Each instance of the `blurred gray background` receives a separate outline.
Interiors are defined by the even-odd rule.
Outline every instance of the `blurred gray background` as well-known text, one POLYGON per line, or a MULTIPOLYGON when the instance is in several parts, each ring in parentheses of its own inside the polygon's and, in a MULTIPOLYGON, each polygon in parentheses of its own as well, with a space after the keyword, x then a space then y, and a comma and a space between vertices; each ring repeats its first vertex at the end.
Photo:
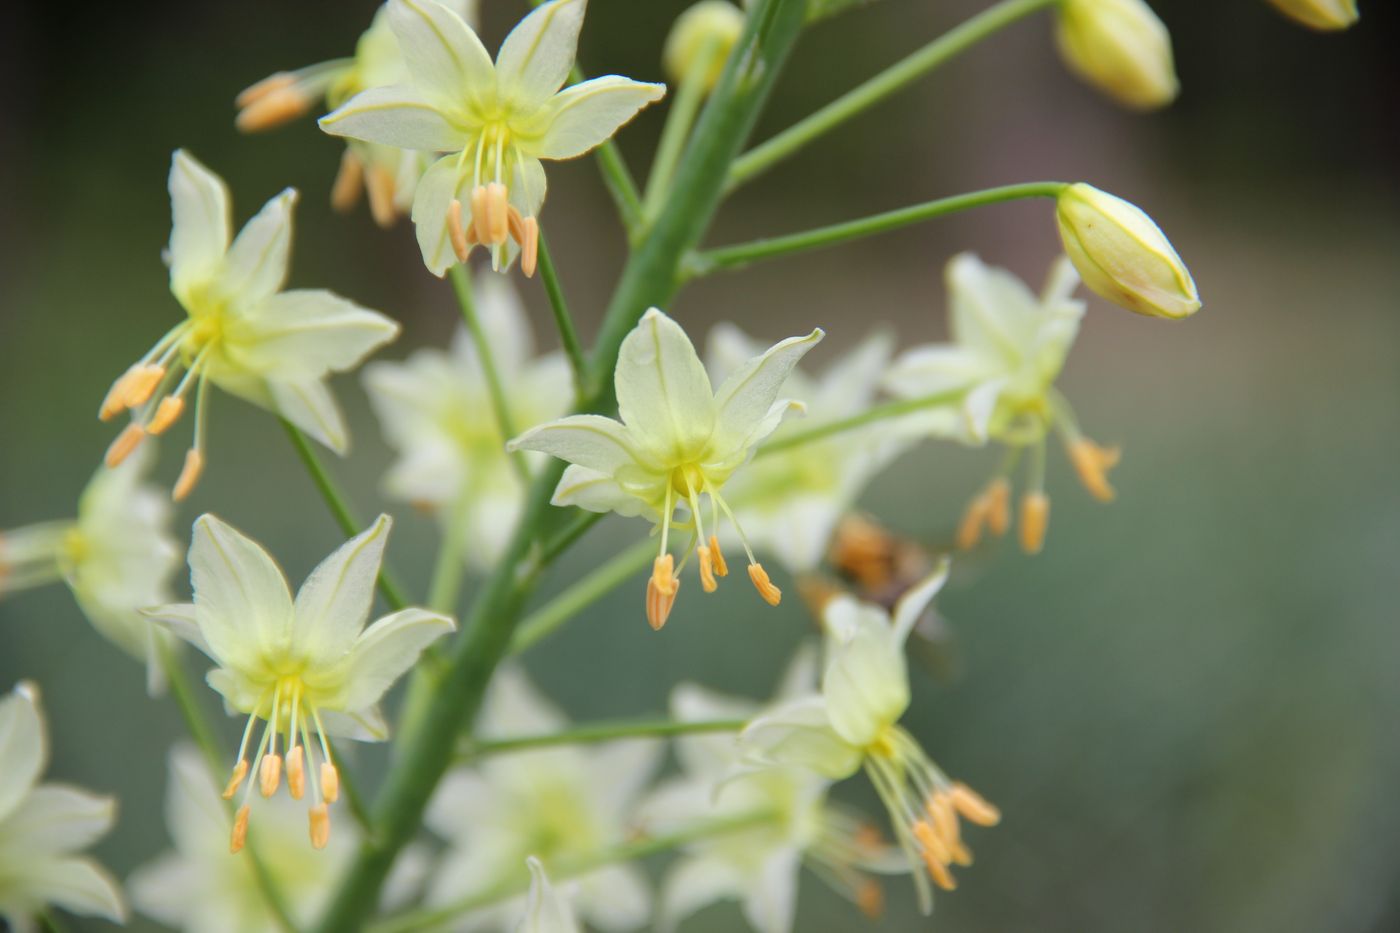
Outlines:
MULTIPOLYGON (((1317 36, 1280 19, 1261 1, 1155 0, 1174 37, 1184 96, 1151 117, 1125 113, 1069 77, 1055 56, 1047 16, 1020 24, 766 176, 724 209, 710 243, 784 232, 975 188, 1034 179, 1087 180, 1139 203, 1166 229, 1197 278, 1206 309, 1185 324, 1142 319, 1095 300, 1061 384, 1091 436, 1124 445, 1117 503, 1101 507, 1079 491, 1062 456, 1050 459, 1054 515, 1046 554, 1029 560, 1007 545, 964 561, 940 606, 952 623, 957 661, 951 679, 917 674, 909 726, 939 763, 1004 806, 1004 825, 971 839, 979 860, 928 922, 914 914, 909 884, 895 880, 881 929, 1108 931, 1382 931, 1400 929, 1400 687, 1395 578, 1400 547, 1400 245, 1399 16, 1390 4, 1363 1, 1363 23, 1347 35, 1317 36)), ((384 357, 447 340, 457 322, 449 289, 423 272, 407 223, 385 234, 361 212, 343 221, 325 203, 340 147, 306 121, 265 136, 241 137, 232 127, 234 93, 264 74, 346 54, 374 10, 371 2, 245 0, 237 4, 13 4, 0 47, 0 529, 67 514, 114 432, 93 416, 109 381, 179 317, 159 257, 170 223, 164 184, 171 149, 184 145, 230 181, 239 223, 285 184, 302 188, 292 284, 330 287, 404 321, 406 334, 384 357)), ((891 320, 906 345, 946 335, 942 264, 965 248, 1038 282, 1057 248, 1049 204, 1003 206, 697 284, 671 310, 695 334, 724 317, 765 338, 827 327, 819 362, 858 340, 874 320, 891 320)), ((163 847, 164 752, 182 731, 173 705, 146 700, 139 668, 94 633, 61 587, 0 603, 0 689, 29 676, 45 688, 55 755, 49 775, 121 795, 123 819, 97 853, 122 877, 163 847)), ((762 697, 809 623, 797 599, 763 612, 743 586, 682 603, 660 636, 642 625, 640 579, 531 653, 526 663, 547 691, 579 719, 659 713, 678 679, 762 697)), ((243 402, 213 397, 209 470, 178 522, 214 510, 269 546, 298 581, 340 538, 275 422, 243 402)), ((772 133, 981 7, 979 0, 887 0, 811 30, 778 88, 759 135, 772 133)), ((590 161, 552 167, 544 222, 583 335, 592 334, 623 256, 623 240, 590 161)), ((867 508, 928 545, 942 544, 997 455, 938 445, 905 457, 869 491, 867 508)), ((660 80, 659 48, 678 1, 593 0, 581 50, 584 68, 660 80)), ((353 421, 355 455, 333 466, 367 516, 384 505, 375 484, 388 459, 355 377, 336 385, 353 421)), ((431 523, 399 507, 391 560, 420 594, 432 563, 431 523)), ((847 930, 863 921, 807 875, 798 930, 847 930)), ((642 524, 610 521, 552 575, 555 588, 587 571, 585 560, 644 534, 642 524)), ((621 146, 642 175, 664 114, 654 108, 623 133, 621 146)), ((522 4, 485 0, 487 44, 494 46, 522 4)), ((726 905, 701 913, 687 930, 733 929, 738 911, 726 905)), ((522 283, 542 341, 552 343, 541 286, 522 283)), ((354 765, 372 780, 384 753, 368 748, 354 765)), ((867 808, 876 803, 860 780, 840 793, 867 808)), ((178 440, 164 450, 161 481, 177 473, 178 440)))

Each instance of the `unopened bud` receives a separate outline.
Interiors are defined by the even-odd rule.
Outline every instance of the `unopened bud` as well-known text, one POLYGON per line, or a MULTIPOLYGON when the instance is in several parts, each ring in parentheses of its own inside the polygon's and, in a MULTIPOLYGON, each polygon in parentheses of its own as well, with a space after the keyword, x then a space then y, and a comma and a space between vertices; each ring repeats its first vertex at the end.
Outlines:
POLYGON ((1285 15, 1310 28, 1321 31, 1337 31, 1346 29, 1358 21, 1359 14, 1355 0, 1269 0, 1273 6, 1285 15))
POLYGON ((705 69, 697 75, 707 91, 717 83, 730 52, 742 32, 745 21, 744 11, 727 0, 701 0, 679 16, 674 23, 666 41, 663 53, 663 68, 672 80, 679 82, 691 74, 692 69, 705 69))
POLYGON ((1161 230, 1146 213, 1134 205, 1082 182, 1066 187, 1057 198, 1057 220, 1064 249, 1088 287, 1102 297, 1132 311, 1145 315, 1175 319, 1185 318, 1200 309, 1201 303, 1191 274, 1161 230))
POLYGON ((1166 105, 1176 97, 1179 87, 1174 68, 1170 37, 1165 26, 1143 0, 1063 0, 1059 10, 1057 38, 1061 54, 1067 66, 1080 77, 1124 105, 1139 110, 1148 110, 1166 105))

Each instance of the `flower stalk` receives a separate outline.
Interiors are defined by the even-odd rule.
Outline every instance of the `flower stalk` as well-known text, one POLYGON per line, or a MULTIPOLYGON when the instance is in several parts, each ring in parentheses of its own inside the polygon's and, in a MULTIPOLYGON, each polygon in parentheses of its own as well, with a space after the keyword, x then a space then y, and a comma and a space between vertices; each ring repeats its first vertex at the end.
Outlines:
POLYGON ((470 742, 465 745, 462 752, 462 760, 469 761, 493 755, 551 746, 579 744, 596 744, 620 739, 639 738, 662 738, 680 735, 722 732, 740 732, 747 724, 747 719, 731 719, 680 721, 670 719, 606 722, 580 726, 546 734, 522 736, 470 742))

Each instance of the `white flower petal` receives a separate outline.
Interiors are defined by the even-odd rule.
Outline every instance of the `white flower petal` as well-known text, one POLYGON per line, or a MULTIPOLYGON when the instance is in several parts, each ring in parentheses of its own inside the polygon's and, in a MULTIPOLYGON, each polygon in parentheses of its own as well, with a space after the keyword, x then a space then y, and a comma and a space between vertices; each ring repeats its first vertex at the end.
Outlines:
POLYGON ((824 699, 817 695, 790 701, 753 720, 740 735, 741 750, 747 760, 756 766, 788 766, 806 769, 833 780, 847 777, 860 767, 862 750, 847 742, 833 730, 824 699))
POLYGON ((946 280, 951 302, 950 325, 956 343, 1015 364, 1025 359, 1027 350, 1034 337, 1041 310, 1036 297, 1020 278, 1004 269, 987 265, 970 252, 953 257, 946 270, 946 280))
POLYGON ((578 37, 586 7, 586 0, 552 0, 539 6, 517 24, 502 43, 495 65, 501 99, 523 113, 543 103, 561 87, 573 67, 578 37))
POLYGON ((742 908, 746 919, 757 933, 788 933, 792 931, 797 901, 801 853, 797 848, 789 846, 772 853, 765 859, 758 874, 750 879, 742 908))
POLYGON ((228 188, 221 179, 184 150, 177 150, 173 156, 168 185, 172 203, 173 222, 168 249, 172 288, 183 301, 193 286, 209 281, 219 268, 228 249, 231 231, 228 188))
POLYGON ((612 75, 589 80, 568 88, 549 101, 537 122, 539 137, 522 139, 521 147, 538 158, 557 160, 568 159, 583 155, 611 137, 643 108, 663 97, 666 89, 660 84, 639 82, 619 76, 612 75))
POLYGON ((322 720, 328 735, 363 742, 381 742, 389 739, 389 727, 381 709, 377 706, 370 706, 351 712, 342 712, 331 710, 321 710, 322 720))
POLYGON ((269 381, 267 385, 277 412, 316 440, 342 456, 348 452, 349 438, 341 412, 329 388, 319 379, 311 378, 291 381, 269 381))
POLYGON ((567 717, 541 693, 518 666, 504 663, 493 677, 476 730, 482 738, 492 738, 549 733, 565 728, 568 722, 567 717))
POLYGON ((977 350, 954 344, 930 344, 911 348, 897 358, 885 376, 884 385, 893 394, 907 398, 914 398, 954 392, 968 388, 1005 371, 994 359, 977 350))
POLYGON ((141 610, 141 614, 152 622, 158 624, 212 658, 213 653, 199 626, 198 611, 195 605, 191 603, 169 604, 141 610))
POLYGON ((932 573, 906 592, 896 604, 892 619, 892 634, 895 643, 902 645, 906 640, 911 630, 935 597, 946 583, 950 573, 951 561, 945 557, 939 563, 932 573))
POLYGON ((966 430, 973 443, 981 444, 988 440, 993 417, 1002 393, 1006 387, 1005 380, 997 379, 978 385, 965 398, 963 404, 963 412, 966 430))
POLYGON ((115 820, 116 804, 113 798, 96 795, 80 789, 45 783, 35 788, 24 799, 22 807, 0 822, 0 831, 7 847, 14 851, 22 851, 28 856, 59 855, 82 850, 107 833, 115 820))
POLYGON ((680 859, 667 874, 662 886, 660 915, 657 928, 665 933, 673 930, 681 921, 709 904, 739 897, 746 887, 745 880, 734 867, 722 859, 703 856, 693 856, 680 859))
POLYGON ((507 444, 507 451, 536 450, 607 475, 614 475, 623 468, 636 465, 637 459, 629 432, 617 421, 597 415, 572 415, 531 428, 507 444))
POLYGON ((603 744, 588 753, 589 785, 593 788, 601 810, 610 813, 619 821, 623 820, 645 786, 649 784, 660 764, 665 751, 665 744, 651 739, 617 741, 603 744))
POLYGON ((559 507, 575 506, 589 511, 603 513, 612 512, 625 517, 643 515, 654 520, 658 514, 649 505, 625 489, 609 475, 577 465, 571 464, 565 471, 554 491, 551 503, 559 507))
POLYGON ((470 141, 471 137, 467 129, 454 121, 449 115, 428 100, 415 88, 401 84, 363 90, 334 111, 318 120, 320 128, 329 134, 407 150, 460 152, 470 141))
POLYGON ((854 619, 853 632, 847 633, 839 644, 833 645, 823 679, 822 692, 826 702, 826 710, 832 729, 852 746, 864 747, 872 743, 886 727, 896 722, 908 706, 910 698, 906 663, 902 651, 902 642, 894 640, 888 617, 877 607, 862 605, 854 619))
POLYGON ((21 682, 11 693, 0 700, 0 775, 0 819, 4 819, 29 792, 42 772, 47 760, 47 742, 38 702, 37 689, 29 682, 21 682))
POLYGON ((423 649, 439 638, 455 630, 456 624, 451 618, 422 609, 410 608, 389 615, 372 624, 356 641, 351 656, 343 707, 351 714, 372 707, 390 686, 416 662, 423 649))
POLYGON ((456 198, 462 204, 464 224, 469 214, 470 198, 463 196, 464 175, 459 174, 457 156, 449 155, 438 160, 427 170, 419 181, 411 213, 419 246, 426 266, 430 272, 440 277, 458 261, 452 245, 448 223, 451 202, 456 198))
POLYGON ((383 315, 360 306, 325 289, 292 290, 268 297, 230 323, 225 340, 228 351, 240 366, 274 380, 319 378, 328 372, 350 370, 374 350, 393 340, 399 333, 399 325, 383 315))
POLYGON ((525 914, 516 928, 517 933, 577 933, 579 928, 567 898, 553 888, 546 875, 542 863, 533 856, 527 859, 531 880, 527 898, 525 914))
MULTIPOLYGON (((201 892, 199 867, 186 856, 173 852, 161 856, 137 869, 125 882, 133 906, 137 912, 174 928, 185 928, 193 930, 194 926, 185 927, 186 919, 197 915, 201 892)), ((215 933, 215 931, 201 927, 198 933, 215 933)))
MULTIPOLYGON (((832 419, 854 415, 869 406, 884 376, 890 369, 890 359, 895 343, 894 334, 882 328, 870 334, 856 347, 830 366, 819 381, 816 396, 810 398, 791 392, 813 407, 815 416, 822 419, 832 419)), ((790 376, 790 385, 797 380, 790 376)))
POLYGON ((820 328, 805 337, 793 337, 779 342, 760 356, 751 359, 725 379, 714 396, 717 415, 712 445, 716 450, 726 450, 747 445, 765 421, 771 421, 772 410, 783 384, 798 362, 825 335, 820 328))
MULTIPOLYGON (((651 308, 622 342, 614 377, 620 414, 630 437, 649 459, 669 460, 695 456, 714 431, 716 406, 711 384, 691 342, 681 327, 658 309, 651 308)), ((614 472, 603 465, 565 458, 607 472, 614 472)))
POLYGON ((222 664, 237 667, 252 663, 262 646, 278 645, 290 632, 292 620, 292 598, 280 568, 261 546, 210 513, 195 521, 189 558, 198 626, 215 658, 222 664))
POLYGON ((390 0, 390 21, 417 90, 429 101, 453 113, 468 102, 495 93, 495 70, 488 53, 473 30, 452 10, 432 0, 390 0))
POLYGON ((534 354, 534 343, 528 318, 518 292, 509 278, 502 276, 482 276, 472 283, 479 322, 504 380, 511 381, 523 375, 522 369, 534 354))
POLYGON ((11 869, 13 881, 29 895, 44 903, 50 903, 81 916, 102 917, 115 923, 125 923, 126 907, 118 883, 93 861, 85 858, 40 858, 25 861, 22 866, 11 869))
POLYGON ((217 287, 219 294, 229 302, 231 311, 238 313, 253 307, 282 288, 287 276, 292 232, 292 210, 298 198, 297 191, 289 188, 267 202, 259 212, 245 224, 230 248, 217 287))
POLYGON ((364 627, 373 604, 375 587, 392 523, 388 515, 382 514, 368 529, 348 541, 320 563, 303 584, 296 597, 294 607, 293 642, 317 663, 332 663, 348 651, 364 627))
POLYGON ((580 879, 574 901, 577 912, 591 925, 613 933, 640 929, 648 922, 651 912, 651 893, 645 877, 636 865, 611 865, 590 873, 580 879))

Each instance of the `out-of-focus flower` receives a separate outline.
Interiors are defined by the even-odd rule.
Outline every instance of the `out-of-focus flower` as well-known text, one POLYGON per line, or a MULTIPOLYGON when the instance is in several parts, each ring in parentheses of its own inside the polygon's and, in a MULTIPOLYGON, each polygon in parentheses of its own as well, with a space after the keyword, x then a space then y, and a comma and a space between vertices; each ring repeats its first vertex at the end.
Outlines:
MULTIPOLYGON (((909 446, 911 439, 902 422, 887 420, 763 456, 735 477, 727 497, 745 516, 745 533, 756 550, 774 555, 792 574, 811 572, 819 565, 839 518, 849 509, 871 479, 909 446)), ((878 331, 816 378, 795 369, 790 373, 784 393, 807 406, 810 418, 779 427, 769 440, 780 443, 789 434, 856 415, 870 406, 889 364, 893 341, 890 334, 878 331)), ((762 353, 765 348, 731 324, 722 323, 711 330, 707 351, 709 373, 717 380, 741 368, 746 361, 762 353)))
POLYGON ((129 409, 133 418, 107 451, 106 465, 117 466, 149 436, 163 433, 181 417, 193 393, 194 438, 173 493, 176 500, 184 498, 196 483, 204 464, 206 388, 208 382, 280 415, 341 454, 349 442, 340 411, 324 380, 330 373, 352 369, 368 353, 397 336, 397 323, 325 290, 282 290, 287 276, 291 236, 291 212, 297 196, 291 188, 270 200, 231 242, 229 197, 224 181, 182 150, 175 152, 169 182, 174 220, 167 256, 171 274, 171 290, 189 315, 115 381, 101 405, 100 417, 106 421, 129 409))
POLYGON ((115 819, 115 800, 63 785, 38 783, 48 760, 47 739, 36 686, 24 681, 0 701, 0 921, 19 933, 38 929, 35 917, 52 905, 79 915, 102 917, 117 923, 125 922, 126 910, 118 884, 91 859, 76 855, 109 831, 115 819))
MULTIPOLYGON (((660 760, 661 745, 650 740, 613 742, 587 751, 566 746, 495 754, 477 767, 456 769, 443 780, 429 806, 425 822, 451 846, 428 887, 429 904, 444 905, 517 876, 527 857, 537 857, 546 869, 589 856, 626 840, 631 807, 660 760)), ((607 932, 638 929, 649 921, 651 899, 642 870, 633 864, 613 864, 577 877, 573 904, 582 920, 607 932)), ((554 733, 567 725, 566 718, 535 690, 521 672, 506 666, 493 677, 477 732, 483 739, 554 733)), ((525 905, 521 897, 463 916, 453 930, 511 929, 525 905)))
POLYGON ((1079 281, 1071 264, 1062 256, 1053 266, 1042 297, 1037 298, 1012 272, 985 265, 972 254, 960 254, 949 263, 946 274, 951 304, 952 343, 912 347, 897 360, 885 383, 895 395, 913 398, 960 392, 960 405, 933 409, 921 418, 928 433, 979 445, 992 438, 1008 448, 1007 459, 990 484, 968 505, 956 541, 965 550, 978 544, 985 526, 999 536, 1010 527, 1012 491, 1009 476, 1024 452, 1030 451, 1028 485, 1021 504, 1021 542, 1026 552, 1040 551, 1048 521, 1048 500, 1044 494, 1044 451, 1046 435, 1053 428, 1061 435, 1069 457, 1086 489, 1101 502, 1115 497, 1106 475, 1119 459, 1118 449, 1101 447, 1082 435, 1070 405, 1053 387, 1078 331, 1085 304, 1071 297, 1079 281))
POLYGON ((1201 308, 1201 302, 1191 274, 1157 224, 1137 206, 1086 184, 1080 183, 1066 187, 1057 200, 1057 220, 1064 249, 1090 290, 1120 306, 1144 315, 1174 319, 1186 318, 1201 308))
POLYGON ((1164 106, 1176 98, 1179 86, 1174 67, 1170 36, 1164 24, 1143 0, 1062 0, 1058 7, 1057 39, 1062 56, 1069 68, 1084 80, 1126 106, 1140 110, 1149 110, 1164 106))
POLYGON ((1274 7, 1287 16, 1310 28, 1321 31, 1337 31, 1347 29, 1359 20, 1359 13, 1356 0, 1268 0, 1274 7))
MULTIPOLYGON (((828 602, 823 619, 827 635, 827 655, 820 693, 792 700, 753 720, 739 737, 746 769, 805 768, 835 781, 864 769, 889 812, 897 840, 913 866, 922 862, 935 883, 950 891, 955 885, 948 866, 971 864, 971 856, 961 840, 958 816, 983 826, 998 823, 1000 814, 965 785, 951 781, 929 758, 915 739, 897 723, 911 702, 903 645, 913 625, 947 578, 947 563, 939 571, 900 600, 893 617, 879 607, 842 596, 828 602)), ((924 912, 933 906, 928 878, 916 869, 913 874, 924 912)))
MULTIPOLYGON (((907 871, 904 857, 881 843, 878 830, 826 799, 830 781, 811 771, 797 768, 770 768, 733 776, 741 749, 732 734, 694 734, 676 739, 676 748, 683 774, 660 783, 642 806, 643 821, 652 832, 676 832, 704 821, 764 814, 770 815, 750 829, 725 833, 691 844, 670 870, 663 887, 659 927, 669 929, 695 911, 716 900, 739 899, 747 922, 761 933, 787 933, 793 926, 800 870, 803 864, 872 917, 883 905, 882 889, 867 872, 907 871)), ((687 722, 750 717, 759 711, 758 704, 684 683, 671 692, 672 719, 687 722)), ((776 697, 778 703, 810 694, 816 687, 815 653, 803 648, 793 660, 776 697)))
POLYGON ((663 49, 663 67, 672 81, 679 83, 689 74, 692 68, 706 67, 700 78, 708 91, 717 83, 731 50, 742 32, 745 22, 745 12, 729 0, 700 0, 681 14, 674 22, 663 49), (708 67, 698 63, 702 54, 709 63, 708 67))
POLYGON ((163 494, 141 482, 150 458, 142 451, 115 469, 99 469, 79 499, 77 520, 47 522, 0 533, 0 596, 60 579, 66 581, 85 616, 102 635, 147 664, 148 688, 153 695, 162 689, 164 680, 160 649, 170 636, 138 613, 140 609, 171 601, 169 585, 179 559, 178 548, 170 533, 170 507, 163 494))
POLYGON ((531 882, 527 896, 525 913, 516 929, 516 933, 578 933, 579 928, 569 899, 552 886, 539 859, 532 856, 526 860, 531 882))
POLYGON ((450 618, 414 607, 387 616, 366 627, 391 519, 383 515, 366 531, 340 547, 314 570, 293 601, 283 573, 263 548, 217 518, 206 514, 196 521, 189 557, 195 602, 149 609, 148 615, 203 651, 218 665, 206 678, 231 711, 249 717, 224 799, 231 799, 250 770, 253 775, 235 820, 229 849, 239 852, 247 834, 252 789, 257 784, 264 798, 274 795, 285 769, 290 796, 302 800, 308 781, 311 789, 310 836, 316 849, 326 846, 330 831, 328 806, 339 797, 339 777, 325 738, 328 734, 375 742, 388 736, 378 703, 384 692, 414 664, 424 647, 456 627, 450 618), (259 718, 267 724, 255 748, 250 747, 259 718))
MULTIPOLYGON (((194 747, 178 746, 169 754, 169 780, 166 797, 166 823, 175 848, 139 868, 127 881, 134 909, 169 926, 192 933, 272 933, 280 928, 256 877, 254 865, 248 857, 230 858, 228 851, 228 812, 208 769, 194 747)), ((312 924, 354 855, 360 838, 353 822, 332 838, 318 858, 307 858, 299 845, 301 835, 294 802, 280 798, 268 801, 269 819, 260 822, 256 835, 258 853, 292 919, 299 924, 312 924)), ((418 889, 427 868, 423 851, 410 847, 401 855, 387 881, 381 901, 388 908, 402 903, 418 889)))
MULTIPOLYGON (((362 90, 407 82, 408 72, 398 41, 389 25, 387 4, 378 8, 369 28, 359 38, 352 57, 324 62, 291 71, 278 72, 241 91, 234 104, 240 109, 235 124, 244 132, 261 132, 306 115, 322 101, 332 110, 362 90)), ((362 188, 367 193, 372 216, 377 223, 386 228, 409 209, 424 163, 419 153, 376 144, 350 140, 332 189, 332 205, 345 212, 354 206, 362 188)), ((476 0, 443 0, 468 23, 476 22, 476 0)))
POLYGON ((716 589, 715 577, 728 574, 717 537, 721 509, 734 527, 749 558, 749 577, 766 602, 776 606, 782 595, 755 557, 720 489, 779 425, 785 413, 802 405, 777 398, 785 380, 802 356, 824 336, 822 330, 784 340, 740 366, 715 390, 686 333, 671 319, 653 307, 622 342, 614 377, 621 421, 595 415, 574 415, 535 427, 510 442, 509 449, 539 450, 570 462, 554 493, 553 504, 630 516, 641 515, 661 527, 659 551, 647 589, 647 619, 655 630, 665 624, 680 585, 668 540, 672 527, 692 532, 681 567, 693 549, 698 556, 702 585, 707 592, 716 589), (709 536, 702 515, 701 496, 710 498, 709 536), (676 519, 675 510, 682 505, 689 510, 685 520, 676 519))
POLYGON ((390 0, 389 20, 403 50, 411 81, 363 91, 319 122, 325 132, 409 150, 447 152, 421 178, 411 211, 426 266, 439 276, 479 243, 491 249, 493 268, 501 269, 520 250, 524 274, 533 275, 539 234, 537 217, 545 196, 546 180, 541 159, 560 160, 581 156, 608 139, 640 110, 665 94, 663 85, 637 82, 614 75, 597 78, 560 90, 572 69, 587 0, 550 0, 526 16, 505 39, 494 63, 475 33, 456 12, 432 0, 390 0))
MULTIPOLYGON (((475 344, 464 328, 455 337, 450 351, 422 348, 403 363, 376 362, 365 368, 364 383, 387 440, 400 454, 383 481, 387 494, 435 511, 447 533, 460 537, 461 552, 469 563, 483 569, 493 567, 507 543, 523 503, 525 488, 511 464, 491 406, 490 393, 475 344)), ((563 415, 571 395, 568 364, 559 352, 535 357, 527 318, 508 279, 492 276, 478 283, 478 313, 501 378, 513 424, 526 427, 563 415)))

